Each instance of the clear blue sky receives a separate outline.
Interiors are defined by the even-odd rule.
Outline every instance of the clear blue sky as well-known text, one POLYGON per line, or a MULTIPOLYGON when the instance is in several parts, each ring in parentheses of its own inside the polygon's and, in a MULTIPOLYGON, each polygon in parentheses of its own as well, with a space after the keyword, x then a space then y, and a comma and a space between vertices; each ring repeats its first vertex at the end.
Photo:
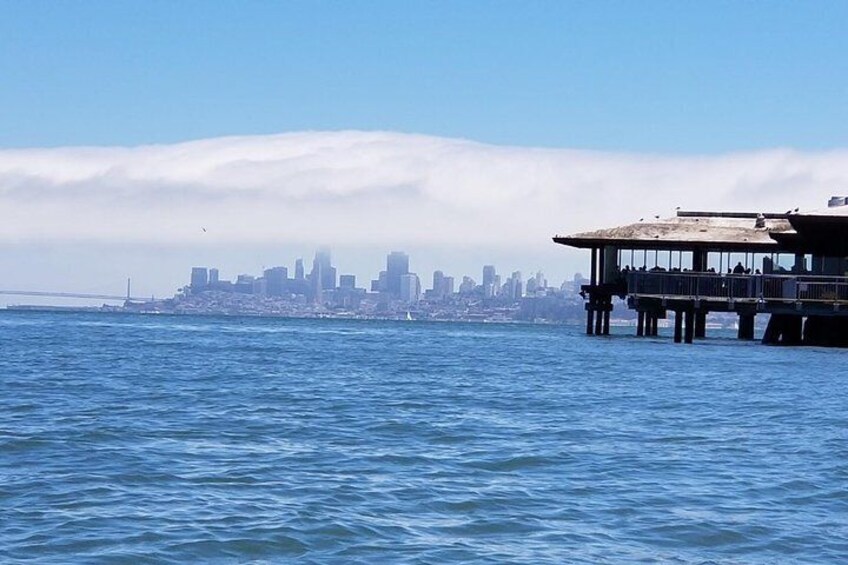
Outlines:
POLYGON ((848 2, 525 2, 452 2, 56 1, 0 1, 0 147, 161 143, 223 135, 309 130, 379 129, 467 138, 501 144, 568 147, 646 152, 710 153, 779 146, 818 149, 848 145, 848 2))

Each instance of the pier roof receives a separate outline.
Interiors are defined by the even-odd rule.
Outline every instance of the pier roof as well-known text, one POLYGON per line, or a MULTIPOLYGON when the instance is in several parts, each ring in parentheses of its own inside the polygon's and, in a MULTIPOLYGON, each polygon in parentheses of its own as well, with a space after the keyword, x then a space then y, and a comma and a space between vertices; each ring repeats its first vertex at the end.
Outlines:
POLYGON ((629 249, 697 250, 717 251, 780 252, 785 247, 771 235, 776 234, 788 234, 795 233, 786 214, 767 214, 728 212, 715 213, 679 211, 675 217, 643 220, 632 224, 563 236, 557 235, 552 239, 557 243, 579 248, 591 248, 607 246, 629 249))

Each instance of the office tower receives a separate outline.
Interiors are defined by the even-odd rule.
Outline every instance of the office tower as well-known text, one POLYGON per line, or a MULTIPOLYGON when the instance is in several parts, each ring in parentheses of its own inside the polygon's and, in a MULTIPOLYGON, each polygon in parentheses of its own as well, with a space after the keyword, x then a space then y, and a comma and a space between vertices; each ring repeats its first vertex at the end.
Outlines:
POLYGON ((472 278, 467 276, 463 276, 463 280, 459 287, 459 293, 465 295, 473 293, 476 286, 476 282, 472 278))
POLYGON ((210 287, 214 287, 218 285, 219 281, 219 270, 216 268, 210 268, 209 271, 209 278, 208 283, 210 287))
POLYGON ((387 277, 387 290, 391 295, 396 297, 400 296, 401 282, 401 277, 409 273, 409 259, 408 255, 402 252, 393 251, 387 257, 387 267, 386 271, 387 277))
POLYGON ((321 248, 316 252, 315 259, 320 265, 321 269, 321 286, 323 290, 331 290, 336 288, 336 270, 331 263, 331 251, 327 248, 321 248))
POLYGON ((418 302, 420 295, 420 282, 418 276, 412 272, 401 276, 400 285, 400 298, 403 302, 412 303, 418 302))
POLYGON ((443 291, 444 277, 444 273, 439 270, 433 272, 433 280, 432 293, 434 298, 441 298, 444 296, 443 291))
POLYGON ((341 275, 339 278, 339 288, 344 289, 351 289, 351 290, 355 288, 355 275, 341 275))
POLYGON ((450 276, 445 276, 443 280, 443 286, 442 284, 443 292, 443 297, 449 297, 454 294, 454 277, 450 276))
POLYGON ((242 274, 237 276, 237 280, 234 286, 234 291, 238 293, 247 294, 252 294, 254 291, 254 287, 255 277, 251 275, 242 274))
POLYGON ((523 289, 522 276, 520 271, 516 271, 512 273, 511 280, 512 284, 511 291, 511 298, 515 300, 520 299, 523 295, 523 289))
POLYGON ((305 274, 303 262, 302 258, 296 259, 295 268, 295 280, 305 280, 305 274))
POLYGON ((190 287, 193 294, 202 292, 208 288, 208 271, 206 267, 193 267, 191 271, 190 287))
POLYGON ((323 289, 322 284, 323 280, 322 263, 317 254, 313 261, 313 266, 310 275, 310 296, 313 301, 317 303, 322 303, 322 291, 323 289))
POLYGON ((287 292, 288 272, 286 267, 277 266, 264 271, 265 287, 265 295, 273 297, 279 297, 284 296, 287 292))
POLYGON ((487 265, 483 267, 482 285, 484 288, 490 285, 494 285, 496 273, 494 265, 487 265))

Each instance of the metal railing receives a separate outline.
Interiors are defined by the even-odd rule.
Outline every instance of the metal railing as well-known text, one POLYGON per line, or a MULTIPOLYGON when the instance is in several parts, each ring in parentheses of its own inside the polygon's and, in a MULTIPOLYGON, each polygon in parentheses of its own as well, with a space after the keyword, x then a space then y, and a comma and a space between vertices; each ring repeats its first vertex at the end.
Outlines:
POLYGON ((624 274, 629 295, 653 296, 665 298, 722 299, 733 300, 807 302, 848 302, 848 277, 804 275, 793 274, 783 275, 764 275, 679 272, 633 271, 624 274))

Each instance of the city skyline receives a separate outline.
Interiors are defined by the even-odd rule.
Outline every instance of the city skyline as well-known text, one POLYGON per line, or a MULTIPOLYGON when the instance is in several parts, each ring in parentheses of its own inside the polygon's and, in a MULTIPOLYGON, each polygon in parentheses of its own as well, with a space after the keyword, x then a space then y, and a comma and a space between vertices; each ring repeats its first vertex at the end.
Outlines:
MULTIPOLYGON (((384 269, 363 280, 354 274, 340 272, 332 263, 332 251, 326 247, 320 247, 314 254, 312 271, 307 272, 303 267, 307 259, 301 256, 293 260, 293 270, 287 265, 264 267, 257 273, 238 273, 231 276, 222 275, 219 268, 211 266, 193 266, 188 283, 177 290, 190 294, 211 290, 270 296, 301 294, 313 301, 320 302, 321 292, 342 289, 360 290, 373 293, 385 293, 394 299, 412 303, 427 295, 432 298, 441 298, 456 293, 478 292, 482 298, 493 298, 505 293, 516 299, 536 290, 549 288, 548 281, 540 269, 528 274, 526 280, 521 270, 511 271, 509 275, 498 273, 495 265, 488 264, 481 267, 479 278, 470 273, 453 276, 438 268, 430 273, 418 273, 410 269, 410 255, 402 251, 388 252, 384 269), (411 292, 413 282, 416 290, 411 292)), ((577 272, 555 288, 563 288, 570 283, 583 278, 581 273, 577 272)))

